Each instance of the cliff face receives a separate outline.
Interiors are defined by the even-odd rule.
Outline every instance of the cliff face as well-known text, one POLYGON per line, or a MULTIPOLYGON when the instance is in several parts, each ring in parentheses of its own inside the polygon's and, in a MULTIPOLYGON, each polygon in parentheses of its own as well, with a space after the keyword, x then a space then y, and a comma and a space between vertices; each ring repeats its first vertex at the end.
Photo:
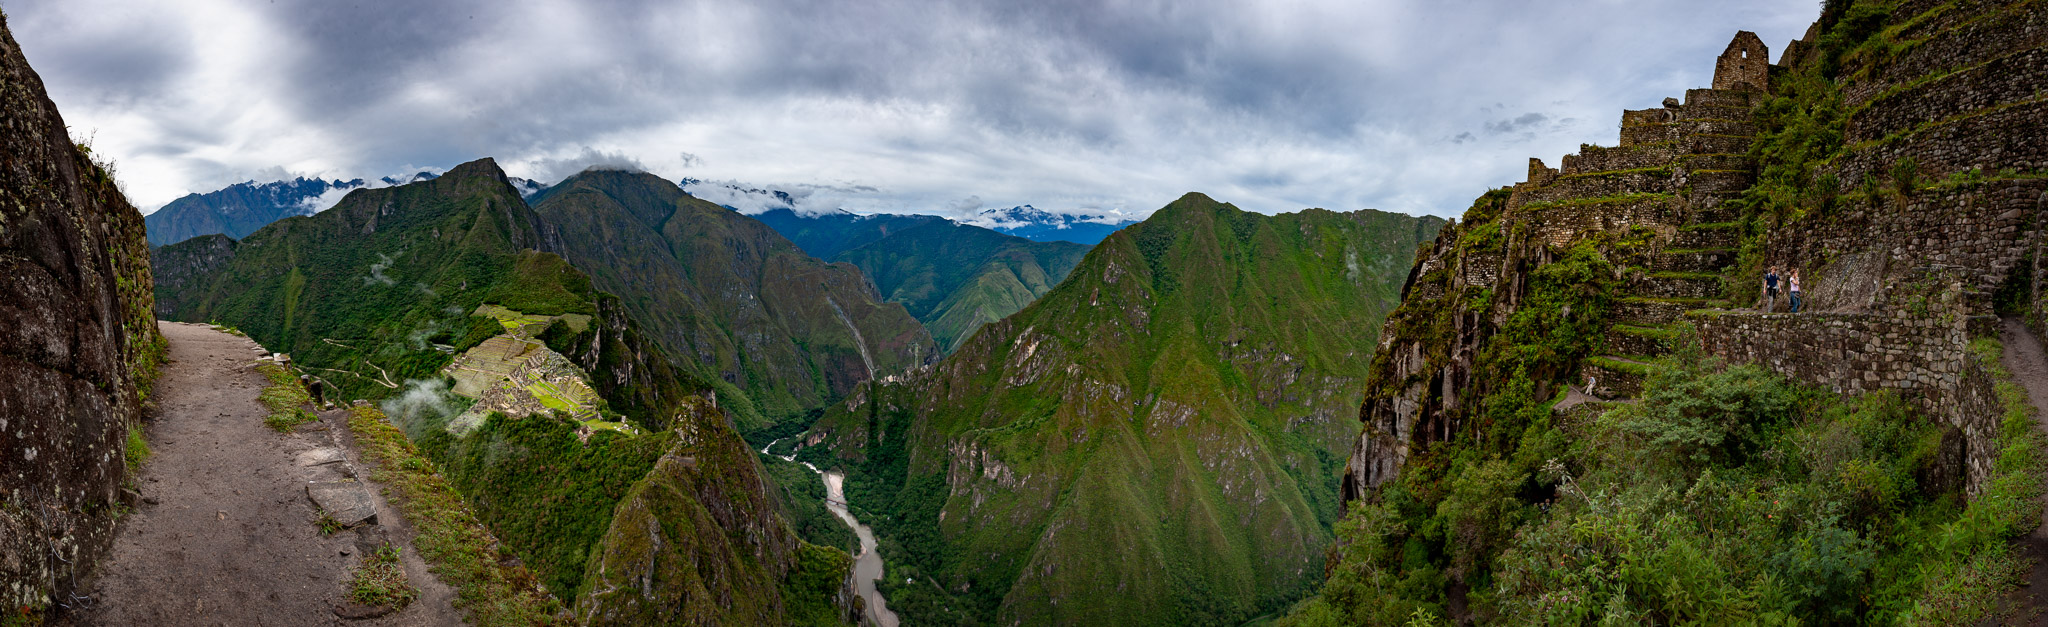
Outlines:
POLYGON ((150 267, 141 216, 124 198, 106 171, 68 137, 66 126, 4 23, 0 23, 0 153, 0 292, 0 394, 0 608, 43 610, 69 605, 79 575, 90 568, 109 542, 119 508, 127 428, 139 419, 142 396, 165 346, 154 325, 150 267))

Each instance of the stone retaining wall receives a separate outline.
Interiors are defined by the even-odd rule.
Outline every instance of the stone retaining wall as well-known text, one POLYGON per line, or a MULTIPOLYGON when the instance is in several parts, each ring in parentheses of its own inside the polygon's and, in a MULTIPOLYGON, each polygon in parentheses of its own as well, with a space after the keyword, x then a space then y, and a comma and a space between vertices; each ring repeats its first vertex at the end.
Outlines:
MULTIPOLYGON (((1853 108, 1895 85, 1909 82, 1920 77, 1947 72, 1986 62, 2001 56, 2048 43, 2048 12, 2009 5, 1979 2, 1967 7, 1960 3, 1939 16, 1940 24, 1915 30, 1920 33, 1928 33, 1927 39, 1910 47, 1899 58, 1892 60, 1879 72, 1881 78, 1871 81, 1860 81, 1844 89, 1844 103, 1853 108)), ((1854 76, 1861 68, 1844 67, 1844 76, 1854 76)))
POLYGON ((1951 464, 1963 467, 1969 494, 1977 494, 1997 457, 1996 438, 2001 409, 1985 364, 1968 351, 1969 338, 1990 331, 1968 312, 1983 307, 1981 296, 1964 292, 1964 280, 1954 268, 1920 269, 1910 273, 1918 278, 1888 285, 1871 312, 1793 314, 1719 311, 1689 313, 1685 317, 1696 326, 1704 351, 1732 362, 1757 364, 1787 377, 1846 395, 1893 391, 1961 433, 1963 445, 1951 464))
POLYGON ((1997 59, 1986 63, 1876 98, 1864 108, 1852 114, 1845 131, 1845 139, 1852 144, 1880 139, 1924 123, 1940 120, 1975 110, 2021 102, 2043 96, 2043 89, 2048 89, 2048 49, 2037 48, 1997 59))
MULTIPOLYGON (((1821 263, 1850 254, 1872 252, 1894 260, 1915 260, 1965 268, 1965 285, 1974 290, 1993 291, 2006 279, 2008 269, 2031 262, 2036 222, 2048 208, 2042 201, 2048 194, 2048 178, 1997 181, 1920 191, 1910 198, 1900 199, 1887 192, 1877 205, 1848 200, 1831 228, 1784 232, 1767 246, 1767 264, 1818 269, 1821 263)), ((1813 282, 1832 281, 1834 277, 1808 275, 1813 282)))

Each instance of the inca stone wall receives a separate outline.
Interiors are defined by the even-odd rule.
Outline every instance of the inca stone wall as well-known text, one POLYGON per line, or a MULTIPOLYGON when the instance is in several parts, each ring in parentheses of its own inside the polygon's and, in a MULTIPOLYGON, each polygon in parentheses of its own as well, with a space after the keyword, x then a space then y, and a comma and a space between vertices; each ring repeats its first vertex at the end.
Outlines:
MULTIPOLYGON (((1531 158, 1527 181, 1488 195, 1419 253, 1400 308, 1390 316, 1368 376, 1366 400, 1359 415, 1365 427, 1351 454, 1343 484, 1343 498, 1351 499, 1396 476, 1415 446, 1451 438, 1474 399, 1493 393, 1498 377, 1478 372, 1485 344, 1527 296, 1529 273, 1581 241, 1632 241, 1631 248, 1606 251, 1618 266, 1630 269, 1621 278, 1627 296, 1605 341, 1611 351, 1626 351, 1605 363, 1618 364, 1659 354, 1678 314, 1719 293, 1722 281, 1712 273, 1733 262, 1738 237, 1729 203, 1751 184, 1754 166, 1746 153, 1756 131, 1748 113, 1768 74, 1767 49, 1746 32, 1729 46, 1734 57, 1721 60, 1715 84, 1737 89, 1696 89, 1655 109, 1624 112, 1618 147, 1582 146, 1578 154, 1563 157, 1557 170, 1531 158)), ((1532 373, 1538 397, 1547 397, 1564 384, 1596 379, 1603 393, 1626 396, 1640 386, 1640 377, 1629 370, 1589 366, 1584 371, 1532 373)))
POLYGON ((1890 23, 1903 26, 1888 58, 1854 57, 1842 70, 1848 153, 1816 172, 1836 176, 1845 194, 1832 207, 1814 207, 1802 222, 1773 230, 1761 241, 1767 265, 1804 269, 1808 299, 1805 313, 1701 312, 1690 313, 1708 352, 1737 361, 1757 363, 1790 377, 1846 393, 1896 391, 1953 430, 1960 441, 1953 454, 1971 494, 1979 489, 1998 453, 1993 443, 2001 409, 1985 367, 1969 349, 1969 339, 1997 334, 1992 294, 2018 270, 2035 265, 2048 198, 2048 90, 2048 15, 2030 3, 1914 1, 1895 6, 1890 23))
POLYGON ((121 507, 126 428, 140 418, 139 383, 151 377, 164 343, 154 324, 147 246, 141 216, 122 196, 109 175, 70 139, 65 125, 5 24, 0 20, 0 296, 0 407, 0 611, 34 617, 78 604, 76 583, 106 549, 121 507))
MULTIPOLYGON (((1744 241, 1733 225, 1754 172, 1746 153, 1756 132, 1750 109, 1770 80, 1767 49, 1751 33, 1739 33, 1716 63, 1714 86, 1655 108, 1624 112, 1618 147, 1585 146, 1553 170, 1535 159, 1499 218, 1476 211, 1420 254, 1401 309, 1389 318, 1360 417, 1366 425, 1345 480, 1346 499, 1396 475, 1410 448, 1456 432, 1459 401, 1488 391, 1471 373, 1475 349, 1513 308, 1515 291, 1546 254, 1598 233, 1653 234, 1634 251, 1607 251, 1629 276, 1601 357, 1591 358, 1573 380, 1604 399, 1634 395, 1677 324, 1693 323, 1710 353, 1849 394, 1894 390, 1948 426, 1944 452, 1955 481, 1976 490, 1997 453, 1991 446, 2000 410, 1984 366, 1968 349, 1969 339, 1996 332, 1991 294, 2023 268, 2037 267, 2041 225, 2048 222, 2048 14, 2035 3, 2004 0, 1910 0, 1893 5, 1885 32, 1889 46, 1844 58, 1840 73, 1847 153, 1817 166, 1804 183, 1815 186, 1831 175, 1837 191, 1790 224, 1768 224, 1758 244, 1764 264, 1802 270, 1807 304, 1802 314, 1757 312, 1753 303, 1725 303, 1723 278, 1744 241), (1448 316, 1448 328, 1409 327, 1407 337, 1390 331, 1429 311, 1452 307, 1461 291, 1476 284, 1510 296, 1503 307, 1448 316), (1473 217, 1530 237, 1503 241, 1504 257, 1466 254, 1457 241, 1474 230, 1473 217), (1499 270, 1464 267, 1480 259, 1499 270)), ((1823 61, 1819 24, 1786 50, 1789 69, 1823 61)))
POLYGON ((1705 352, 1738 362, 1757 364, 1792 379, 1823 385, 1836 393, 1855 394, 1894 391, 1959 432, 1963 443, 1951 464, 1967 468, 1965 488, 1975 495, 1997 456, 1996 438, 2000 407, 1982 363, 1967 350, 1969 338, 1995 332, 1996 318, 1970 314, 1988 308, 1989 294, 1966 289, 1972 273, 1960 268, 1922 267, 1883 287, 1868 311, 1825 313, 1772 313, 1696 311, 1686 315, 1696 326, 1705 352))

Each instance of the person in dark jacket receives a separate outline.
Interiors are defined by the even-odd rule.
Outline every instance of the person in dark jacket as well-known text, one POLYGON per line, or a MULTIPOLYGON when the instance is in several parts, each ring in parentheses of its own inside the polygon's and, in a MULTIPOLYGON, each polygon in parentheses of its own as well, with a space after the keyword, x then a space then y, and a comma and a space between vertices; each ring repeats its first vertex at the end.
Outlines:
POLYGON ((1766 298, 1763 312, 1768 313, 1773 311, 1775 307, 1775 301, 1778 291, 1778 286, 1780 278, 1777 267, 1773 266, 1768 269, 1764 279, 1765 294, 1766 298))

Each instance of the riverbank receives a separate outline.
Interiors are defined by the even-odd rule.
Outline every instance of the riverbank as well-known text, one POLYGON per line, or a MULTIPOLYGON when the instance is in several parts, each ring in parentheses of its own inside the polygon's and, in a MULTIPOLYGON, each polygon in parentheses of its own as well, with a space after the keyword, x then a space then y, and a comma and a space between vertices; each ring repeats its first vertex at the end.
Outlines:
POLYGON ((799 463, 820 477, 826 488, 826 508, 854 531, 859 545, 852 570, 856 593, 865 601, 865 623, 878 627, 899 627, 900 619, 887 608, 886 600, 875 584, 884 574, 884 562, 877 548, 878 542, 871 528, 859 521, 851 512, 846 503, 844 491, 845 474, 835 471, 823 471, 808 462, 795 462, 795 455, 781 456, 769 452, 779 440, 761 448, 761 452, 789 462, 799 463))

